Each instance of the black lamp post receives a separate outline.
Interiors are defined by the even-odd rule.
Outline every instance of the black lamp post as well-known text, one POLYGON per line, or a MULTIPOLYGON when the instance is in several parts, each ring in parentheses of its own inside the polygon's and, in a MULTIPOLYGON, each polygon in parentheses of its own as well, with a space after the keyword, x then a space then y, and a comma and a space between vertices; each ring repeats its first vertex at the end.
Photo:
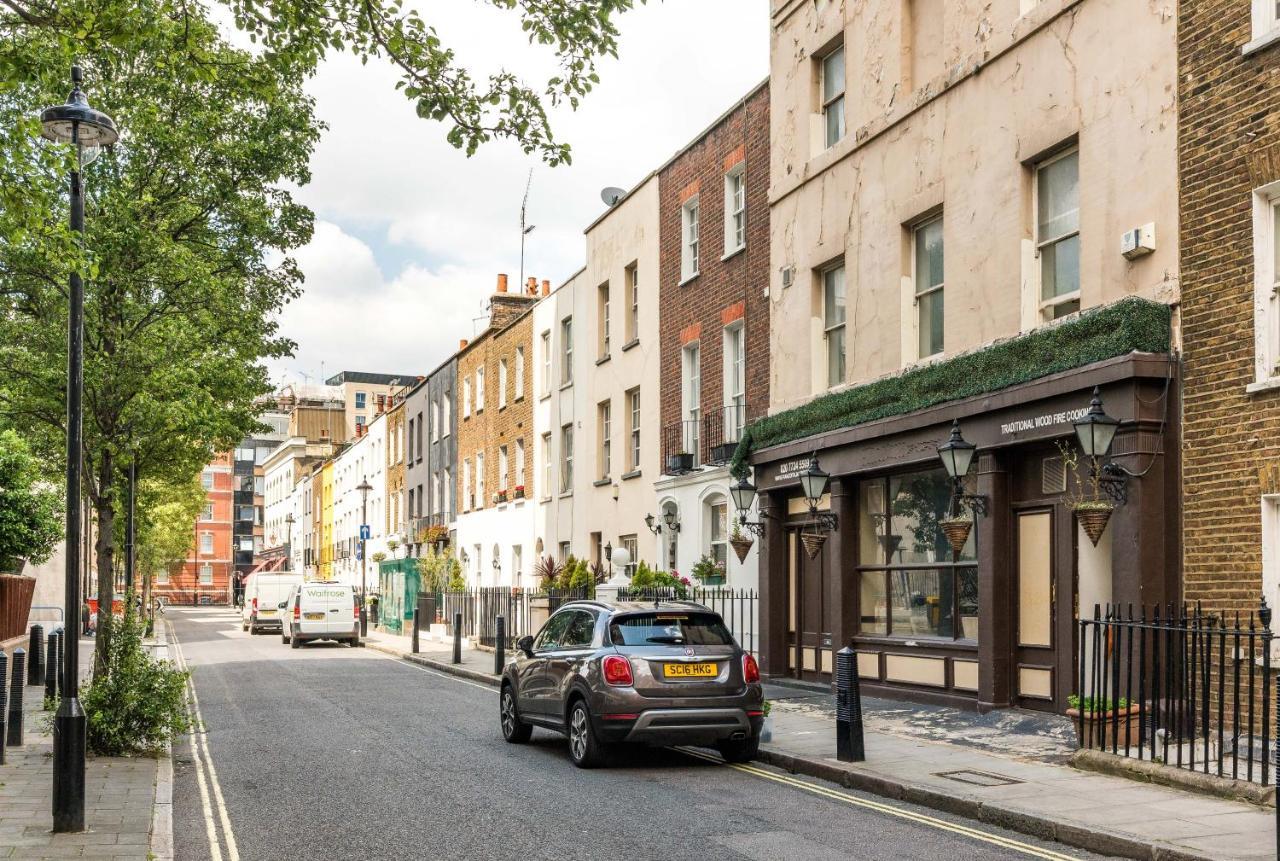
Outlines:
POLYGON ((367 637, 367 580, 366 576, 367 562, 367 540, 365 536, 368 530, 367 523, 367 495, 373 489, 365 477, 355 489, 362 494, 362 516, 360 532, 361 570, 360 634, 362 638, 367 637))
POLYGON ((292 532, 293 524, 296 522, 292 512, 288 512, 285 518, 285 522, 287 530, 286 547, 286 557, 288 561, 288 570, 293 571, 292 558, 292 532))
MULTIPOLYGON (((66 498, 66 535, 65 598, 67 619, 77 617, 81 601, 80 590, 81 492, 84 296, 83 282, 78 268, 73 268, 69 280, 66 498)), ((78 698, 78 638, 73 638, 64 650, 63 665, 66 686, 54 721, 53 806, 53 831, 59 833, 84 831, 86 718, 78 698)), ((72 144, 76 150, 76 163, 70 174, 70 228, 82 242, 84 230, 84 199, 80 173, 84 149, 114 144, 119 138, 113 119, 90 108, 80 86, 82 78, 80 67, 71 67, 73 89, 66 103, 44 110, 41 115, 42 136, 51 141, 72 144)))
POLYGON ((656 535, 661 534, 662 529, 661 524, 656 524, 654 514, 650 513, 645 515, 645 522, 648 529, 656 535))

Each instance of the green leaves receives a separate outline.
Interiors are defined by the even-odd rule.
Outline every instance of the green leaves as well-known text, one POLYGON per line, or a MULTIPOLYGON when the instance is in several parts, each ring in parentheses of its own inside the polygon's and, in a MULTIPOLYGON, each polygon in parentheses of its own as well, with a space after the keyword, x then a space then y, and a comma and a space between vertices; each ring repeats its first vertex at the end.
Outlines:
POLYGON ((0 431, 0 571, 11 560, 25 560, 37 564, 46 561, 62 538, 63 522, 62 494, 56 484, 42 479, 40 468, 25 441, 13 430, 0 431))

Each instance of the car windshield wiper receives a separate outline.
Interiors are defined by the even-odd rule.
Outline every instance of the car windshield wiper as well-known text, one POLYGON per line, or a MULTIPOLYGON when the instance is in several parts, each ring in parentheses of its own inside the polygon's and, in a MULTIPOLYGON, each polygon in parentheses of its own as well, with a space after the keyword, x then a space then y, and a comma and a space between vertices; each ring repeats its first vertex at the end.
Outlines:
POLYGON ((678 636, 664 636, 650 637, 645 641, 652 643, 673 644, 680 644, 685 642, 685 638, 678 636))

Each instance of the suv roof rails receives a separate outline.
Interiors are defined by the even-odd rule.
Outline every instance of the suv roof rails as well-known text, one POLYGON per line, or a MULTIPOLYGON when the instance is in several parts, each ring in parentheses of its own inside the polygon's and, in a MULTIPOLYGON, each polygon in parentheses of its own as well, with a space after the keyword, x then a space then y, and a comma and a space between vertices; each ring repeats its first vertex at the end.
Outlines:
POLYGON ((611 608, 616 605, 597 599, 589 598, 584 598, 580 599, 573 599, 564 603, 560 606, 567 606, 575 604, 588 604, 607 609, 611 608))

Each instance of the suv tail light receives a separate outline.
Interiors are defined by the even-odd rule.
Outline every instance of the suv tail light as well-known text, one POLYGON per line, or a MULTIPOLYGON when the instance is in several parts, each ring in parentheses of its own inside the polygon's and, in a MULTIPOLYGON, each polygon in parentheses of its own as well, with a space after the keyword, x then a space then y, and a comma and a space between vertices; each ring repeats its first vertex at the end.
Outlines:
POLYGON ((628 658, 618 655, 609 655, 604 658, 602 666, 604 676, 606 683, 612 686, 632 686, 634 683, 631 663, 628 658))
POLYGON ((760 674, 757 662, 751 654, 745 653, 742 660, 744 681, 749 684, 760 683, 760 674))

